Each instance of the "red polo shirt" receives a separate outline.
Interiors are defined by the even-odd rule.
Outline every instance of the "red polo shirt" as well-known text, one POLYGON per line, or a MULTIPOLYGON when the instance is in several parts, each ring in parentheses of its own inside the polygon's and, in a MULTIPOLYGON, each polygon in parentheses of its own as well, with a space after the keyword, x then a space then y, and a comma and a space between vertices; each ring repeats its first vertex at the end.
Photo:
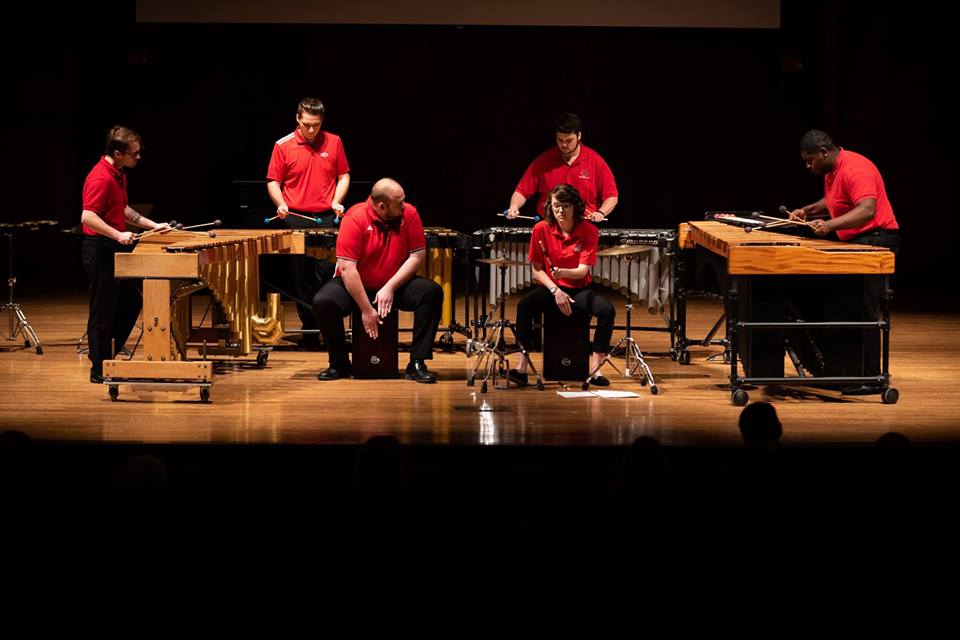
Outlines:
POLYGON ((824 177, 825 195, 826 205, 831 218, 836 218, 849 212, 860 202, 868 197, 876 199, 875 216, 862 227, 838 230, 837 234, 840 240, 847 241, 866 232, 878 229, 888 229, 893 230, 899 228, 891 205, 887 197, 884 184, 878 169, 870 160, 858 153, 841 149, 833 170, 824 177))
POLYGON ((537 204, 538 213, 543 215, 547 192, 559 184, 567 184, 576 188, 585 202, 588 211, 596 211, 606 198, 619 195, 612 171, 601 156, 581 143, 579 156, 569 165, 563 160, 559 149, 555 146, 538 156, 529 166, 515 189, 527 199, 537 193, 541 194, 537 204))
POLYGON ((387 225, 377 215, 372 205, 372 201, 368 198, 366 202, 353 205, 342 220, 339 230, 336 248, 337 258, 355 261, 365 290, 379 290, 395 274, 411 253, 425 249, 426 241, 423 226, 416 208, 409 203, 405 204, 402 216, 396 225, 387 225))
MULTIPOLYGON (((82 209, 91 211, 99 215, 107 224, 121 232, 126 230, 125 210, 128 202, 125 173, 109 162, 104 156, 89 172, 84 183, 82 195, 82 209)), ((95 236, 100 234, 84 224, 82 229, 86 235, 95 236)))
MULTIPOLYGON (((596 263, 596 256, 599 234, 597 227, 592 224, 586 224, 583 220, 576 224, 570 234, 566 238, 558 225, 551 225, 544 220, 534 224, 528 258, 530 262, 546 266, 544 256, 538 243, 542 241, 554 267, 564 269, 575 269, 581 264, 592 266, 596 263)), ((589 271, 583 279, 560 278, 557 282, 560 286, 572 288, 583 288, 591 283, 591 275, 589 271)))
POLYGON ((308 143, 299 131, 299 129, 275 142, 266 179, 280 183, 288 207, 301 212, 320 213, 330 209, 334 197, 337 180, 340 176, 349 172, 349 167, 340 136, 322 130, 312 144, 308 143))

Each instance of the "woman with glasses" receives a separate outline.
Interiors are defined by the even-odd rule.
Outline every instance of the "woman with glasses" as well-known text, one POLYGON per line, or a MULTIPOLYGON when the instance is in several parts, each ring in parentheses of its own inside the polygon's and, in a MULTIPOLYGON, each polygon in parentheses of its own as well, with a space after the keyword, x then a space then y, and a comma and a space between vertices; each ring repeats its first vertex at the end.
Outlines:
MULTIPOLYGON (((528 349, 531 342, 533 321, 538 315, 555 307, 562 314, 568 316, 575 312, 587 313, 596 318, 597 326, 592 345, 590 370, 595 371, 609 350, 616 310, 607 298, 589 287, 591 280, 590 269, 596 262, 599 234, 596 226, 585 221, 585 204, 577 190, 566 184, 559 184, 548 193, 544 210, 545 218, 533 227, 528 257, 537 286, 519 302, 517 313, 517 339, 524 350, 528 349)), ((509 372, 510 379, 522 386, 528 384, 526 357, 522 354, 518 366, 509 372)), ((603 375, 596 375, 589 383, 599 386, 609 386, 609 382, 603 375)))

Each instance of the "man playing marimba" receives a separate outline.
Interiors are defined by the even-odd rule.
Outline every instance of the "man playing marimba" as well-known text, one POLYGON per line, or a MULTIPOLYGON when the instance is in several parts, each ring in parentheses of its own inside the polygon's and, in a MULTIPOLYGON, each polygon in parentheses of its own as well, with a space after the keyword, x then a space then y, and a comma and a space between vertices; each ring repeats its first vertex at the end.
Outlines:
POLYGON ((136 166, 141 156, 142 144, 140 134, 126 127, 114 125, 107 134, 105 154, 89 173, 84 182, 81 220, 85 236, 82 251, 84 268, 90 282, 90 296, 87 334, 89 347, 87 356, 91 362, 90 382, 103 383, 103 361, 111 359, 122 349, 135 323, 141 307, 141 294, 130 280, 116 280, 114 273, 114 254, 131 250, 136 239, 133 233, 126 230, 126 223, 147 229, 170 228, 166 223, 158 224, 140 214, 128 205, 126 170, 136 166))
MULTIPOLYGON (((810 130, 802 138, 800 144, 801 157, 810 172, 824 178, 824 197, 814 203, 790 212, 790 217, 801 220, 812 219, 815 234, 824 235, 834 231, 842 242, 886 247, 897 253, 900 242, 899 227, 879 171, 873 162, 862 155, 836 146, 829 135, 820 130, 810 130)), ((867 278, 864 289, 863 312, 865 321, 879 320, 882 314, 883 296, 883 285, 879 278, 867 278)), ((865 342, 864 375, 879 374, 879 330, 872 330, 865 342)), ((878 393, 879 387, 868 385, 843 388, 844 394, 853 395, 878 393)))
POLYGON ((377 339, 379 325, 393 307, 414 313, 413 340, 405 378, 424 383, 435 383, 435 375, 428 370, 425 360, 432 359, 432 347, 440 320, 443 298, 442 288, 433 281, 416 275, 425 258, 426 240, 421 220, 415 206, 404 202, 405 195, 401 186, 392 179, 384 178, 375 183, 368 201, 350 207, 341 223, 336 246, 337 275, 314 296, 313 310, 329 354, 329 367, 317 375, 320 380, 334 380, 350 376, 352 372, 345 340, 343 318, 359 307, 362 315, 362 327, 354 327, 355 331, 363 330, 372 338, 377 339))
MULTIPOLYGON (((594 225, 584 223, 585 211, 584 201, 573 187, 561 183, 548 192, 545 220, 536 223, 532 232, 529 255, 534 278, 539 285, 519 302, 517 312, 517 338, 524 349, 530 348, 533 319, 554 305, 567 317, 575 310, 589 314, 597 319, 590 365, 590 372, 597 368, 609 350, 615 317, 615 309, 608 299, 589 287, 591 280, 590 269, 596 262, 599 233, 594 225)), ((522 355, 517 368, 509 371, 510 379, 522 386, 528 383, 526 371, 528 362, 522 355)), ((589 383, 599 386, 608 386, 609 382, 603 375, 596 375, 589 383)))

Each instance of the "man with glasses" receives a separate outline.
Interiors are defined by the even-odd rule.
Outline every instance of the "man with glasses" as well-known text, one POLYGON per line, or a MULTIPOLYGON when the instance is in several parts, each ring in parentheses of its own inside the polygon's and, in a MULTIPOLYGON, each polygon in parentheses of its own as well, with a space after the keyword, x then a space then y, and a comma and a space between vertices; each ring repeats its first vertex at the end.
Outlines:
POLYGON ((90 297, 87 333, 89 346, 88 357, 91 361, 90 382, 103 383, 102 368, 103 361, 114 357, 123 347, 135 323, 141 307, 141 294, 132 280, 116 280, 114 274, 114 255, 119 252, 130 252, 136 240, 134 233, 126 230, 126 223, 146 229, 170 228, 166 223, 159 224, 143 216, 128 205, 126 170, 136 166, 141 156, 142 144, 140 135, 127 127, 113 126, 107 134, 105 154, 87 175, 83 187, 81 220, 85 234, 82 253, 84 267, 90 283, 90 297))
POLYGON ((596 223, 608 217, 618 203, 618 192, 614 177, 608 165, 599 154, 581 143, 581 120, 576 114, 563 113, 555 121, 556 146, 541 154, 530 164, 513 193, 506 214, 511 220, 519 215, 519 210, 531 196, 540 193, 537 203, 537 212, 543 217, 547 194, 558 184, 567 184, 576 189, 586 205, 585 218, 596 223))
MULTIPOLYGON (((296 118, 297 129, 275 142, 267 174, 267 188, 269 196, 277 208, 276 213, 289 228, 313 227, 313 223, 296 216, 288 216, 292 212, 315 218, 333 211, 338 217, 344 213, 343 203, 350 184, 349 167, 342 142, 339 136, 321 129, 325 112, 324 104, 317 98, 305 98, 299 102, 296 118)), ((320 287, 332 277, 334 267, 332 263, 301 255, 292 257, 296 292, 299 299, 297 310, 304 330, 317 331, 317 326, 309 306, 320 287)), ((301 340, 301 346, 317 349, 320 341, 315 333, 306 333, 301 340)))

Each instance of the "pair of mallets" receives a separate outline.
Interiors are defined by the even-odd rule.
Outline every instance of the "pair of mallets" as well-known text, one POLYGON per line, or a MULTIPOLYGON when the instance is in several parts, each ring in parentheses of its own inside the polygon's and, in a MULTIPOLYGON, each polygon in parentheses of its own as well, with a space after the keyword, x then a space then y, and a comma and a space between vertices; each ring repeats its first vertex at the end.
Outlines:
MULTIPOLYGON (((160 229, 154 229, 143 232, 139 234, 135 235, 135 239, 140 239, 154 235, 161 235, 173 231, 182 231, 198 229, 211 226, 218 227, 222 224, 221 220, 215 220, 212 222, 188 226, 185 226, 181 223, 172 220, 168 223, 170 228, 160 229)), ((206 233, 210 237, 216 237, 216 232, 211 230, 206 233)))

